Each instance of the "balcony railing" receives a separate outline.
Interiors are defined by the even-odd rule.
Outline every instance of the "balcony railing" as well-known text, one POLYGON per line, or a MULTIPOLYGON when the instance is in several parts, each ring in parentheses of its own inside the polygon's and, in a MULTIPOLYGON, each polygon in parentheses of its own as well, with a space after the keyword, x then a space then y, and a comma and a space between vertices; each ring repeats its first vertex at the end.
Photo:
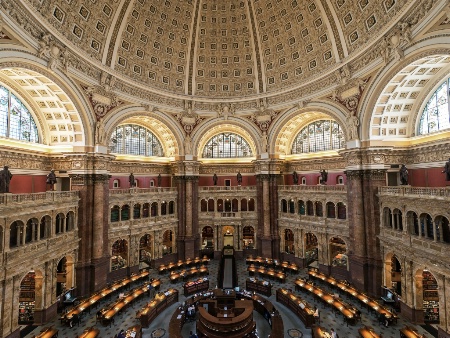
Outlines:
POLYGON ((340 191, 345 192, 347 189, 345 185, 280 185, 279 188, 280 191, 306 191, 319 192, 340 191))
POLYGON ((16 194, 0 194, 0 205, 6 205, 23 203, 36 202, 45 202, 64 201, 77 200, 79 197, 79 191, 48 191, 46 192, 38 193, 16 194))
POLYGON ((393 187, 389 186, 384 187, 380 187, 379 192, 380 196, 386 195, 399 196, 424 197, 431 197, 446 198, 450 196, 450 187, 446 188, 447 187, 438 187, 434 188, 424 187, 418 187, 396 186, 393 187))
POLYGON ((254 186, 202 186, 204 187, 199 187, 199 190, 202 191, 256 191, 256 187, 254 186))
POLYGON ((174 187, 154 187, 150 188, 137 188, 117 189, 109 189, 110 195, 115 195, 136 194, 156 193, 163 192, 176 192, 178 188, 174 187))

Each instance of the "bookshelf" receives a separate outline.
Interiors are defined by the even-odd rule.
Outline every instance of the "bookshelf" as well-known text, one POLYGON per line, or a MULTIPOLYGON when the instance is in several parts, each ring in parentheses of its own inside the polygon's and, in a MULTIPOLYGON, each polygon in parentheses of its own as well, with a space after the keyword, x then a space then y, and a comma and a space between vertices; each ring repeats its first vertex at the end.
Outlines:
POLYGON ((439 304, 438 287, 437 282, 433 275, 427 271, 423 271, 423 303, 424 317, 424 321, 428 323, 439 323, 439 304))
POLYGON ((19 298, 19 324, 28 324, 34 322, 35 297, 35 272, 29 272, 24 278, 21 283, 20 287, 19 298))

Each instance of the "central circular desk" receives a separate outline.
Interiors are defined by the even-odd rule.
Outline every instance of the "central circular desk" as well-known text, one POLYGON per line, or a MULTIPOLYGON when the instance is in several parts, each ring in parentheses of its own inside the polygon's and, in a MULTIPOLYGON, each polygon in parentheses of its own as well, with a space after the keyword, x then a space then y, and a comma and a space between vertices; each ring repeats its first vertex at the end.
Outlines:
POLYGON ((197 294, 187 299, 173 314, 169 326, 169 336, 172 338, 182 338, 181 330, 186 319, 187 308, 193 305, 196 306, 199 315, 197 322, 197 331, 203 333, 209 337, 239 337, 250 336, 255 329, 255 323, 253 320, 253 309, 260 314, 267 320, 272 329, 271 335, 268 338, 284 337, 284 328, 282 318, 271 302, 265 298, 244 290, 240 292, 230 291, 223 291, 220 289, 215 289, 209 291, 197 294), (236 304, 237 310, 232 310, 231 306, 236 304))

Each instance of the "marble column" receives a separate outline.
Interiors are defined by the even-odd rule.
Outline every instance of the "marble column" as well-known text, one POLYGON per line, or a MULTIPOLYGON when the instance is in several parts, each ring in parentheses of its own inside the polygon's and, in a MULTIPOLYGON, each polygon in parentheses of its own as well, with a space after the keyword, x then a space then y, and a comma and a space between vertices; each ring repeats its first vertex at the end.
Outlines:
POLYGON ((347 176, 347 192, 348 208, 347 208, 349 224, 350 246, 349 254, 350 278, 353 284, 358 288, 366 291, 373 295, 380 295, 382 282, 382 263, 380 247, 379 243, 376 239, 380 232, 380 215, 378 194, 378 188, 386 184, 385 174, 385 170, 373 169, 367 169, 365 170, 348 170, 345 172, 347 176))
POLYGON ((78 216, 78 221, 79 237, 84 239, 80 242, 78 260, 76 267, 76 274, 77 296, 87 295, 99 290, 106 286, 108 273, 110 268, 108 241, 109 215, 109 176, 106 174, 78 174, 76 175, 71 175, 72 190, 79 191, 80 197, 80 202, 78 216))

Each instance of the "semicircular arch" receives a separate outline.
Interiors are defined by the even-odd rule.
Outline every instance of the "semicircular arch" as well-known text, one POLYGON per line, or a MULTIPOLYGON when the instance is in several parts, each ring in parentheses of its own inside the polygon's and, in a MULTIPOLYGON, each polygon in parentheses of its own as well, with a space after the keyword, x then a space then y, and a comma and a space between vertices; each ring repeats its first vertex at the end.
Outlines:
POLYGON ((45 66, 30 59, 30 54, 19 52, 14 59, 2 57, 5 52, 0 52, 0 60, 6 60, 0 63, 0 73, 3 79, 8 79, 9 84, 14 86, 13 88, 32 108, 37 118, 37 123, 46 145, 55 146, 65 146, 64 151, 71 151, 73 146, 85 146, 93 143, 93 128, 95 118, 90 105, 85 98, 81 88, 63 73, 58 70, 51 72, 45 66))
POLYGON ((322 119, 331 119, 336 121, 344 131, 345 135, 347 135, 346 114, 336 106, 327 102, 313 102, 300 109, 298 108, 292 108, 286 111, 275 123, 270 134, 273 143, 272 148, 276 154, 283 156, 290 155, 293 141, 302 128, 312 122, 322 119))
POLYGON ((146 112, 141 106, 129 106, 116 109, 113 114, 109 114, 109 118, 106 118, 104 122, 105 126, 104 127, 107 141, 109 140, 115 127, 127 123, 140 125, 150 130, 160 141, 164 150, 165 157, 173 158, 174 157, 180 155, 180 151, 183 137, 183 133, 172 120, 168 119, 164 113, 158 111, 150 112, 146 112))

